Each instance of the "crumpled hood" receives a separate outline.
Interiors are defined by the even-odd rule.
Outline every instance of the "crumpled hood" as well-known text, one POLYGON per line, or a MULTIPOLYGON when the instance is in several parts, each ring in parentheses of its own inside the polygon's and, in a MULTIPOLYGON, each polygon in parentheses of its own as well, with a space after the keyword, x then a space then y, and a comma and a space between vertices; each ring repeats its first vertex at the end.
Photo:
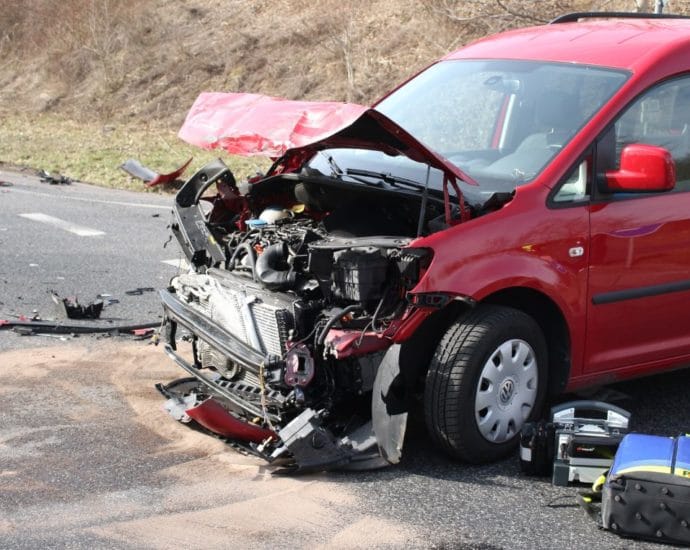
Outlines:
POLYGON ((364 106, 348 103, 295 101, 255 94, 206 92, 199 95, 190 110, 178 134, 181 139, 193 145, 208 149, 222 148, 231 154, 243 156, 265 156, 274 158, 282 156, 287 150, 309 144, 328 136, 349 125, 368 109, 364 106))
POLYGON ((469 184, 477 184, 474 180, 456 166, 428 148, 394 122, 376 110, 351 103, 295 101, 254 94, 234 93, 207 93, 200 95, 192 106, 178 135, 188 143, 208 149, 221 148, 231 154, 246 156, 260 155, 275 158, 283 157, 282 165, 290 165, 290 159, 303 159, 309 154, 322 149, 337 147, 370 148, 394 155, 401 154, 439 169, 448 176, 455 176, 469 184))

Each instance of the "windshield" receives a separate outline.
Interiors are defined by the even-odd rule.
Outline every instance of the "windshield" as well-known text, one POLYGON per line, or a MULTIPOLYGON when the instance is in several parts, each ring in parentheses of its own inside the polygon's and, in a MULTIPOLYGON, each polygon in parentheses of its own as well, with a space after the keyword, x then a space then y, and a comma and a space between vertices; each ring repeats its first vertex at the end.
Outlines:
POLYGON ((375 109, 394 121, 426 145, 470 175, 486 190, 508 191, 535 178, 556 154, 620 87, 629 75, 621 71, 570 64, 507 60, 448 60, 432 66, 376 105, 375 109))

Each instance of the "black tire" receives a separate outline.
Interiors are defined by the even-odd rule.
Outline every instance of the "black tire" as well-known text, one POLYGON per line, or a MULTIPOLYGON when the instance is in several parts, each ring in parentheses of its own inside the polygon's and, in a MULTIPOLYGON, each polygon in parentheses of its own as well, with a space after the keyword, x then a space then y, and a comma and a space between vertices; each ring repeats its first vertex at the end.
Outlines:
POLYGON ((427 374, 424 400, 426 424, 432 438, 436 444, 453 457, 470 463, 483 463, 498 460, 513 450, 519 441, 520 429, 524 422, 537 419, 541 412, 546 391, 547 353, 543 334, 536 322, 528 315, 512 308, 482 304, 469 311, 451 325, 445 333, 435 351, 427 374), (505 351, 510 354, 504 367, 505 351), (515 372, 502 378, 502 372, 515 372), (487 407, 479 409, 488 401, 492 401, 487 407), (531 408, 526 405, 533 400, 531 408), (488 363, 491 358, 493 367, 488 363))

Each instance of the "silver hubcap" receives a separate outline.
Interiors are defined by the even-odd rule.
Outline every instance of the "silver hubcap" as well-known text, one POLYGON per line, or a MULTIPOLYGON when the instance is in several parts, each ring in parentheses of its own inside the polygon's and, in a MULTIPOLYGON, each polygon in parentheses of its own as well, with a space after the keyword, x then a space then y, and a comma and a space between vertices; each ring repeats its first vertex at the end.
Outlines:
POLYGON ((536 400, 538 387, 538 367, 533 349, 526 341, 513 339, 503 343, 491 353, 480 374, 475 401, 475 417, 479 431, 486 440, 495 443, 503 443, 515 436, 532 411, 536 400))

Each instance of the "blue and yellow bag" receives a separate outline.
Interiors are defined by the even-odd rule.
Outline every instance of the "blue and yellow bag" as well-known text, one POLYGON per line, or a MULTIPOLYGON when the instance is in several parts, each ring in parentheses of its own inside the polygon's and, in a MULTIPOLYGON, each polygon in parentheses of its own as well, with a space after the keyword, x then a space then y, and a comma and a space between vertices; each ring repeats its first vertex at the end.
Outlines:
POLYGON ((682 436, 675 438, 638 434, 627 434, 621 442, 603 487, 601 515, 603 527, 624 536, 676 543, 690 543, 690 437, 682 436))

